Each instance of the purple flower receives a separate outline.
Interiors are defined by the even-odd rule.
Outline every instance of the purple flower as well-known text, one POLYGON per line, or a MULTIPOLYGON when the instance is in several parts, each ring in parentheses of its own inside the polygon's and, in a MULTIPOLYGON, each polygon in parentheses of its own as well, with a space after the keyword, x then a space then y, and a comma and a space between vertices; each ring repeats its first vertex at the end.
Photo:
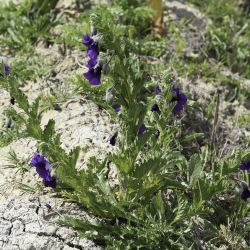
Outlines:
POLYGON ((44 185, 47 187, 55 188, 56 186, 56 179, 51 177, 51 179, 49 180, 43 180, 44 185))
POLYGON ((115 107, 114 110, 117 114, 118 113, 121 111, 121 107, 119 106, 117 107, 115 107))
POLYGON ((169 79, 168 82, 170 84, 172 84, 174 82, 173 79, 169 79))
POLYGON ((97 43, 95 42, 93 38, 91 38, 89 34, 86 34, 83 39, 82 42, 87 48, 87 55, 88 55, 90 59, 92 59, 96 61, 99 54, 99 47, 97 43))
POLYGON ((94 41, 90 36, 89 34, 85 34, 84 39, 83 37, 82 43, 87 47, 88 47, 94 43, 94 41))
POLYGON ((245 160, 245 161, 242 162, 239 168, 241 168, 239 169, 243 171, 246 170, 249 172, 250 172, 250 161, 245 160))
POLYGON ((10 73, 10 67, 8 65, 4 65, 5 73, 7 75, 11 74, 10 73))
POLYGON ((170 103, 177 102, 175 106, 172 111, 173 113, 177 113, 183 110, 184 108, 185 103, 186 105, 187 99, 187 98, 185 94, 181 92, 179 88, 173 88, 173 92, 175 95, 170 101, 170 103))
POLYGON ((87 63, 86 65, 89 69, 94 68, 97 64, 97 59, 90 59, 87 63))
POLYGON ((45 180, 50 180, 51 178, 49 170, 51 166, 50 167, 50 163, 46 160, 44 156, 39 154, 35 153, 33 159, 31 161, 30 165, 36 168, 36 172, 40 175, 39 176, 45 180))
POLYGON ((83 39, 82 42, 87 48, 87 54, 90 59, 87 63, 88 70, 89 71, 83 74, 86 79, 88 80, 91 85, 100 85, 101 83, 101 74, 102 68, 98 63, 99 47, 97 42, 95 42, 93 38, 91 38, 89 34, 86 34, 83 39))
POLYGON ((144 123, 143 122, 139 128, 138 133, 138 134, 142 134, 146 131, 146 127, 144 123))
POLYGON ((96 66, 98 67, 89 68, 89 71, 83 74, 86 79, 90 81, 88 82, 92 85, 100 85, 101 83, 101 68, 100 66, 96 66))
MULTIPOLYGON (((4 70, 5 76, 8 76, 10 73, 10 67, 8 65, 4 64, 4 70)), ((3 75, 2 72, 1 74, 2 70, 0 70, 0 77, 3 77, 3 75)))
POLYGON ((89 46, 87 50, 87 55, 88 55, 90 59, 97 60, 97 58, 99 54, 99 49, 98 44, 93 44, 89 46))
POLYGON ((152 105, 151 110, 153 112, 157 112, 159 115, 161 112, 158 105, 157 104, 153 104, 155 105, 152 105))
POLYGON ((241 194, 241 198, 246 201, 249 197, 250 199, 250 191, 248 189, 244 189, 242 193, 241 194))
POLYGON ((161 90, 158 84, 155 89, 156 94, 159 95, 161 94, 161 90))
POLYGON ((51 177, 50 171, 49 171, 51 167, 50 163, 46 160, 44 156, 37 153, 35 153, 30 163, 30 165, 36 168, 36 171, 43 180, 45 186, 52 187, 53 189, 56 185, 56 182, 54 178, 51 177))

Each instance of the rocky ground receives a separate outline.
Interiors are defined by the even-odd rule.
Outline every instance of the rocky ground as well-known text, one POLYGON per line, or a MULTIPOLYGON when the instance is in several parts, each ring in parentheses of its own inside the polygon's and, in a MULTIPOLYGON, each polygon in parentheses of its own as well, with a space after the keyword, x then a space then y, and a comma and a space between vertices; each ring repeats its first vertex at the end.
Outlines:
MULTIPOLYGON (((215 143, 220 149, 220 155, 230 155, 238 146, 243 144, 244 139, 250 135, 250 128, 249 124, 243 127, 239 126, 238 122, 239 117, 245 115, 250 114, 250 100, 248 97, 243 103, 236 99, 234 101, 230 101, 228 96, 232 96, 235 90, 233 85, 227 84, 220 84, 220 82, 207 82, 200 78, 190 78, 182 75, 180 76, 173 68, 173 74, 175 78, 186 92, 190 94, 192 100, 195 100, 204 109, 218 93, 219 95, 219 99, 218 120, 216 126, 215 143)), ((205 42, 205 33, 209 25, 212 21, 197 9, 191 5, 187 4, 187 1, 183 0, 169 0, 165 2, 164 20, 165 18, 166 28, 169 21, 178 23, 183 18, 190 20, 184 28, 181 35, 185 43, 184 56, 185 58, 190 59, 197 58, 202 49, 202 47, 205 42)), ((205 134, 200 145, 208 144, 213 128, 212 122, 208 122, 201 110, 196 108, 194 109, 187 109, 185 115, 183 124, 186 131, 195 132, 202 132, 205 134), (189 126, 191 122, 193 126, 189 126)), ((220 72, 221 76, 226 76, 231 78, 232 82, 236 80, 240 80, 240 88, 244 91, 250 89, 250 80, 242 78, 236 73, 232 73, 228 68, 220 66, 220 72)), ((217 62, 213 58, 209 58, 210 64, 216 66, 217 62)))
MULTIPOLYGON (((5 168, 8 164, 8 152, 12 148, 20 158, 23 158, 25 162, 32 158, 33 153, 36 149, 36 142, 30 139, 20 139, 8 146, 0 149, 0 249, 6 250, 21 249, 62 249, 66 250, 73 249, 101 249, 91 241, 83 238, 79 238, 74 230, 59 226, 54 222, 65 214, 87 216, 77 205, 69 204, 47 192, 32 193, 22 191, 19 187, 18 182, 30 185, 35 184, 38 180, 37 176, 33 170, 23 175, 18 174, 16 168, 5 168)), ((84 165, 88 156, 105 154, 110 148, 108 140, 115 126, 111 121, 109 115, 83 96, 72 96, 66 102, 62 103, 56 109, 47 111, 42 114, 42 121, 45 125, 49 119, 55 119, 57 131, 62 132, 62 139, 64 147, 69 149, 79 145, 83 147, 88 147, 88 155, 80 156, 79 165, 84 165)), ((195 82, 191 82, 187 79, 176 76, 185 90, 190 92, 193 99, 203 103, 210 100, 219 88, 221 103, 217 139, 221 141, 221 145, 226 145, 228 151, 232 151, 249 133, 249 128, 243 130, 234 126, 233 122, 238 115, 249 113, 249 103, 239 104, 237 100, 232 103, 224 100, 226 93, 231 91, 229 86, 217 86, 205 83, 199 79, 195 82)), ((79 56, 82 52, 75 50, 68 50, 65 56, 60 53, 60 46, 55 44, 48 48, 39 43, 36 51, 54 63, 54 74, 40 78, 35 82, 31 82, 23 88, 31 101, 41 93, 50 94, 59 90, 68 92, 72 89, 67 83, 68 76, 84 71, 79 65, 79 56)), ((187 6, 184 1, 171 1, 166 9, 166 16, 173 18, 187 17, 192 19, 193 31, 193 40, 186 49, 188 57, 194 55, 203 39, 200 30, 204 30, 209 21, 205 20, 202 14, 191 6, 187 6)), ((4 90, 0 88, 0 114, 9 103, 10 97, 4 90)), ((186 113, 186 118, 204 121, 201 113, 194 117, 192 111, 186 113)), ((205 123, 200 122, 190 130, 203 131, 207 128, 205 123)), ((62 8, 71 8, 74 1, 65 0, 61 2, 62 8)), ((246 88, 250 88, 250 81, 245 81, 246 88)), ((188 39, 187 33, 182 35, 188 39)), ((234 77, 239 77, 227 71, 234 77)), ((212 127, 208 125, 209 130, 212 127)))

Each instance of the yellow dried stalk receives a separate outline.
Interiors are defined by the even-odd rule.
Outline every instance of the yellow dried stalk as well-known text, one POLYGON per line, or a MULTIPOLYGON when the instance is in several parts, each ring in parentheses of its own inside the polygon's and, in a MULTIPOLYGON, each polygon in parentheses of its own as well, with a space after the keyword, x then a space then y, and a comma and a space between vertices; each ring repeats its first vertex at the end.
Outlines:
POLYGON ((155 12, 155 14, 152 20, 152 26, 151 30, 153 35, 162 35, 164 31, 163 13, 163 1, 161 0, 149 0, 148 4, 155 12))

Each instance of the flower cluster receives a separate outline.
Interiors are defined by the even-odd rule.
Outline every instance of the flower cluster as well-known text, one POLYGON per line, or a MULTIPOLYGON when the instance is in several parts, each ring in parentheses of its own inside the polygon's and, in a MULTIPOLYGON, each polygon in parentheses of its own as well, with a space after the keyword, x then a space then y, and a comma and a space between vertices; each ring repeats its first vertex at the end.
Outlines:
POLYGON ((99 48, 98 43, 88 34, 86 34, 83 39, 82 42, 87 48, 87 56, 89 57, 89 61, 87 62, 88 72, 87 72, 83 74, 86 79, 88 80, 91 85, 100 85, 101 83, 101 74, 102 68, 98 62, 99 48))
POLYGON ((55 188, 56 186, 56 179, 51 176, 50 171, 51 166, 49 162, 46 160, 44 156, 37 153, 35 153, 30 163, 31 166, 36 168, 36 171, 38 174, 43 180, 44 185, 47 187, 55 188))
MULTIPOLYGON (((169 103, 176 103, 172 111, 173 113, 177 113, 182 111, 187 101, 187 98, 185 94, 181 92, 179 88, 172 88, 173 96, 169 103)), ((153 112, 157 112, 155 113, 161 114, 160 108, 159 107, 156 103, 152 105, 151 110, 153 112)), ((143 134, 146 130, 146 127, 144 123, 142 123, 139 128, 138 131, 138 135, 139 135, 143 134)), ((116 142, 116 140, 117 134, 110 138, 110 144, 114 146, 116 142)), ((156 96, 157 95, 161 95, 162 93, 162 92, 159 86, 157 85, 155 89, 156 96)), ((114 108, 115 112, 119 113, 121 109, 120 106, 118 106, 114 108)), ((172 81, 168 83, 172 83, 172 81)), ((87 41, 86 44, 88 44, 87 41)))

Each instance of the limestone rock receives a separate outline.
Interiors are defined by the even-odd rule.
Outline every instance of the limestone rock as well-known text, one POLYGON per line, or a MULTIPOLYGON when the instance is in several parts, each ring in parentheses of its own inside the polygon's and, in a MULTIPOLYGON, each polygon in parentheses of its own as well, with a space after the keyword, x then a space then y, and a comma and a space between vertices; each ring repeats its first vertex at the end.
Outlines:
POLYGON ((191 21, 191 24, 196 28, 202 31, 202 30, 206 29, 208 22, 208 21, 202 13, 197 9, 189 5, 185 4, 184 5, 184 1, 171 1, 165 0, 165 10, 167 11, 171 11, 176 17, 176 18, 180 19, 184 18, 191 21))

